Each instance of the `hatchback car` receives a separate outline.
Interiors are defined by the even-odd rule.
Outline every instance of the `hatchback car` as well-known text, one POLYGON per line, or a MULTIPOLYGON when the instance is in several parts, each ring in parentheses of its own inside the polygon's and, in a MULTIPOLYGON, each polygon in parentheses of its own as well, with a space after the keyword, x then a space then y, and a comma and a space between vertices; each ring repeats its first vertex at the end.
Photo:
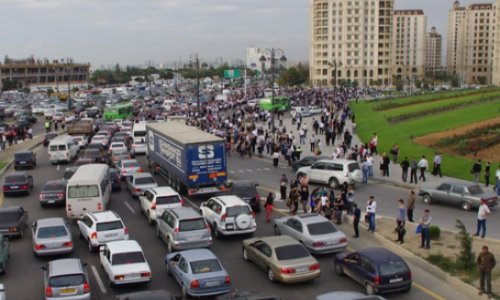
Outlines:
POLYGON ((24 236, 24 231, 27 226, 28 222, 28 212, 24 210, 23 206, 14 206, 12 207, 0 207, 0 233, 5 237, 17 236, 22 237, 24 236))
POLYGON ((183 206, 184 202, 183 198, 173 189, 167 186, 168 187, 161 187, 149 188, 145 190, 144 195, 139 197, 139 200, 141 208, 141 212, 144 213, 148 221, 148 223, 152 224, 156 221, 157 217, 161 216, 164 210, 183 206))
POLYGON ((346 275, 364 286, 368 295, 371 295, 379 293, 396 292, 402 291, 407 292, 411 290, 412 284, 412 277, 410 269, 403 259, 389 250, 381 248, 366 248, 356 252, 348 253, 344 252, 335 256, 335 272, 339 275, 346 275))
POLYGON ((279 218, 274 220, 274 230, 277 235, 287 235, 301 242, 311 253, 320 254, 345 251, 347 247, 347 239, 345 234, 334 226, 330 220, 319 214, 298 214, 298 215, 279 218))
POLYGON ((10 243, 8 239, 2 234, 0 234, 0 274, 5 274, 6 272, 6 267, 10 254, 10 243))
POLYGON ((91 298, 91 293, 88 275, 86 271, 86 264, 82 264, 80 259, 71 258, 69 259, 62 259, 50 261, 46 267, 42 267, 44 280, 45 292, 45 300, 51 300, 59 299, 90 300, 91 298))
POLYGON ((129 240, 129 234, 128 229, 124 224, 119 215, 112 211, 105 211, 101 212, 89 213, 84 214, 82 218, 77 221, 78 229, 79 227, 80 237, 88 241, 88 248, 90 252, 94 251, 99 246, 111 241, 124 240, 129 240))
POLYGON ((312 280, 320 276, 321 272, 319 263, 300 242, 288 236, 275 236, 273 237, 267 237, 247 239, 243 241, 243 259, 246 261, 252 261, 266 272, 270 281, 278 281, 286 283, 292 283, 308 281, 312 280))
POLYGON ((386 300, 386 299, 380 296, 376 295, 366 295, 358 292, 350 291, 341 291, 337 292, 332 292, 323 294, 316 296, 315 300, 386 300))
POLYGON ((71 253, 73 249, 72 235, 67 223, 61 218, 58 217, 54 218, 39 219, 32 224, 32 241, 34 253, 35 256, 49 255, 64 254, 71 253))
POLYGON ((195 249, 178 252, 168 253, 165 258, 165 262, 168 274, 171 274, 181 287, 183 297, 192 296, 198 297, 216 295, 226 293, 230 291, 232 286, 230 277, 216 256, 209 249, 195 249))
POLYGON ((251 206, 253 212, 257 213, 261 211, 261 198, 257 190, 258 184, 251 180, 236 180, 231 182, 228 190, 228 194, 237 196, 243 200, 251 206))
POLYGON ((138 197, 143 195, 147 188, 154 188, 159 186, 152 174, 148 172, 142 172, 140 173, 136 173, 131 176, 126 178, 125 183, 126 181, 127 190, 131 193, 133 197, 138 197))
POLYGON ((210 228, 202 216, 192 207, 179 207, 165 210, 161 216, 156 219, 156 231, 157 237, 162 239, 166 243, 169 252, 195 248, 210 247, 212 243, 212 240, 210 228))
POLYGON ((49 204, 65 204, 66 200, 66 189, 67 181, 63 179, 57 180, 51 180, 46 182, 41 191, 39 197, 41 207, 49 204))
POLYGON ((137 172, 142 172, 143 170, 141 166, 137 160, 133 159, 124 159, 126 160, 121 160, 116 164, 116 168, 120 173, 121 178, 123 179, 136 173, 137 172))
POLYGON ((34 169, 36 166, 37 162, 35 153, 32 151, 23 151, 19 152, 14 153, 14 169, 17 170, 23 168, 29 168, 34 169))
POLYGON ((303 167, 298 169, 297 174, 298 177, 305 175, 307 176, 310 182, 314 182, 322 184, 327 184, 332 188, 337 188, 345 182, 352 185, 353 184, 362 181, 362 174, 358 162, 352 160, 342 159, 337 159, 333 160, 320 160, 316 162, 309 167, 303 167))
POLYGON ((3 186, 3 192, 5 196, 14 195, 25 194, 29 195, 33 188, 33 176, 23 171, 24 172, 15 172, 5 176, 3 186))
POLYGON ((99 251, 100 263, 107 275, 109 286, 135 283, 146 283, 150 281, 152 276, 151 269, 145 257, 142 249, 136 240, 128 240, 126 241, 117 241, 109 242, 102 246, 99 251))
POLYGON ((422 188, 419 193, 422 198, 424 203, 428 204, 435 203, 440 203, 455 206, 459 206, 464 210, 478 209, 483 199, 490 208, 498 205, 498 197, 495 193, 485 192, 479 185, 472 183, 444 182, 435 188, 422 188))

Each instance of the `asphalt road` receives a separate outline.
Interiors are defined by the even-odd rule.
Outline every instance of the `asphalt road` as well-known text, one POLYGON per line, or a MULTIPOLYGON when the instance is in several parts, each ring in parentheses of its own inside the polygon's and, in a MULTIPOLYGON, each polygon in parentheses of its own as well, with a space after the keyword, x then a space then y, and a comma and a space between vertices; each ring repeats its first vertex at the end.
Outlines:
MULTIPOLYGON (((140 214, 138 203, 124 189, 112 195, 111 209, 120 215, 129 229, 131 239, 137 240, 143 248, 147 259, 152 269, 153 281, 147 285, 138 285, 110 288, 106 283, 105 275, 99 266, 98 253, 89 253, 85 242, 78 238, 78 228, 73 222, 71 226, 76 250, 67 257, 78 257, 89 264, 88 270, 93 299, 113 299, 115 295, 133 291, 149 289, 166 289, 176 294, 180 294, 180 288, 165 272, 164 257, 167 252, 165 244, 156 238, 153 227, 147 224, 145 217, 140 214)), ((212 249, 219 258, 231 276, 234 287, 242 290, 266 292, 279 295, 284 299, 313 299, 316 295, 330 291, 351 290, 363 292, 364 288, 345 277, 339 277, 334 273, 332 256, 318 256, 322 271, 321 277, 313 282, 290 285, 286 285, 269 282, 265 273, 252 264, 244 261, 241 256, 241 242, 245 237, 234 237, 215 241, 212 249)), ((27 231, 24 238, 11 240, 11 257, 7 267, 7 274, 0 277, 0 282, 5 284, 8 299, 44 299, 44 293, 41 267, 47 262, 61 257, 41 258, 34 257, 31 242, 31 232, 27 231)), ((38 202, 38 195, 43 184, 47 180, 61 178, 65 167, 52 166, 48 160, 45 148, 40 148, 37 155, 38 165, 36 169, 30 172, 34 177, 35 188, 30 196, 4 198, 2 206, 22 205, 29 213, 31 221, 41 218, 58 216, 65 217, 65 207, 41 208, 38 202)), ((387 299, 465 299, 461 295, 446 286, 443 282, 415 266, 411 266, 415 285, 409 294, 388 295, 387 299)), ((275 187, 282 170, 247 171, 271 164, 264 161, 235 160, 230 159, 230 170, 235 171, 233 178, 257 179, 261 186, 275 187), (245 172, 237 172, 243 168, 245 172)), ((373 186, 360 187, 355 193, 362 199, 371 192, 379 199, 385 198, 394 201, 397 190, 392 188, 373 186)), ((264 236, 273 234, 272 226, 264 221, 263 213, 257 215, 258 229, 254 236, 264 236)), ((370 246, 377 246, 377 242, 370 238, 349 241, 353 249, 370 246)), ((203 199, 191 199, 191 205, 198 205, 203 199)), ((390 210, 390 203, 387 199, 386 209, 390 210)), ((346 232, 350 237, 351 233, 347 227, 346 232)), ((144 158, 139 158, 145 167, 144 158)), ((164 181, 158 177, 159 182, 163 185, 164 181)))

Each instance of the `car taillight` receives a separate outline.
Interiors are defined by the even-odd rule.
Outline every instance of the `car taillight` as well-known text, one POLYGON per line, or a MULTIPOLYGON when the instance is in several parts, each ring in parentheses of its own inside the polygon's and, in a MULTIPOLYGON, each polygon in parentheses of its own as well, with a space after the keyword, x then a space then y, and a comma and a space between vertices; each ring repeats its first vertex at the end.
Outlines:
POLYGON ((46 297, 53 297, 53 294, 52 289, 49 285, 47 288, 46 286, 45 293, 46 297))
POLYGON ((117 275, 113 278, 116 280, 123 280, 124 279, 124 275, 117 275))
POLYGON ((45 246, 41 244, 36 244, 35 246, 35 250, 40 250, 45 248, 45 246))
POLYGON ((183 198, 181 198, 181 206, 185 206, 185 199, 183 198))
POLYGON ((135 193, 141 192, 141 189, 139 188, 134 188, 133 191, 135 193))
POLYGON ((96 232, 92 232, 91 237, 91 239, 97 239, 97 233, 96 232))
POLYGON ((374 280, 374 284, 376 285, 380 285, 381 279, 380 281, 380 276, 376 275, 378 276, 375 276, 374 280))
POLYGON ((191 281, 190 287, 193 289, 196 289, 200 287, 199 281, 198 280, 195 280, 191 281))
POLYGON ((3 191, 8 191, 9 190, 9 186, 3 186, 3 191))
POLYGON ((17 232, 17 228, 15 227, 11 227, 10 229, 9 227, 9 232, 13 232, 13 233, 17 232))
POLYGON ((141 277, 150 277, 151 276, 151 272, 142 272, 141 275, 141 277))
POLYGON ((20 189, 28 189, 28 185, 22 185, 21 184, 20 189))
POLYGON ((84 293, 90 293, 90 287, 88 283, 89 282, 85 282, 83 285, 84 293))
POLYGON ((100 211, 102 210, 102 203, 98 203, 97 206, 97 210, 100 211))
POLYGON ((72 247, 73 245, 73 243, 71 242, 65 242, 63 245, 63 247, 72 247))
POLYGON ((174 233, 179 233, 180 232, 179 227, 177 227, 174 229, 174 233))
POLYGON ((318 263, 314 264, 309 267, 310 272, 311 271, 319 270, 320 268, 320 264, 318 263))
POLYGON ((143 171, 142 167, 138 169, 137 172, 143 172, 143 171))
POLYGON ((154 210, 156 209, 156 202, 153 202, 151 206, 151 209, 154 210))
POLYGON ((230 284, 231 282, 230 276, 225 276, 225 282, 224 280, 225 284, 230 284))
POLYGON ((127 235, 129 234, 129 231, 127 227, 125 227, 124 230, 124 234, 127 235))
POLYGON ((311 245, 314 247, 321 247, 325 246, 325 243, 323 242, 315 242, 311 245))
POLYGON ((292 274, 296 272, 297 271, 293 268, 284 268, 286 267, 280 269, 280 270, 282 274, 292 274))
POLYGON ((339 243, 347 243, 347 239, 345 236, 343 239, 342 237, 339 241, 339 243))

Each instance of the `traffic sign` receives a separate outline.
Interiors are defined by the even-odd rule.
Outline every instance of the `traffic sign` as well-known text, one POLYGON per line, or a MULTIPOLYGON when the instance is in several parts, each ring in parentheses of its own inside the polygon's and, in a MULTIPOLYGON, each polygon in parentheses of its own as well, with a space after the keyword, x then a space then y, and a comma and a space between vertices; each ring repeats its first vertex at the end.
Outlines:
POLYGON ((224 70, 224 78, 229 79, 234 79, 239 78, 241 77, 241 73, 239 69, 230 69, 228 70, 224 70))

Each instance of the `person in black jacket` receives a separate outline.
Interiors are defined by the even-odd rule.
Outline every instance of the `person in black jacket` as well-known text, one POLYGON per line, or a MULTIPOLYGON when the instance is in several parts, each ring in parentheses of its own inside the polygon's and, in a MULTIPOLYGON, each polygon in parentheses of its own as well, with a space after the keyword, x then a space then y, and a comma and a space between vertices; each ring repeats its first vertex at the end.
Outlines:
POLYGON ((410 164, 407 157, 405 157, 403 161, 402 161, 400 165, 402 169, 402 181, 405 182, 407 181, 408 171, 410 164))
POLYGON ((361 214, 361 210, 358 207, 356 203, 354 203, 353 208, 354 206, 353 219, 353 224, 355 235, 354 234, 353 238, 359 238, 359 227, 358 229, 361 214))

